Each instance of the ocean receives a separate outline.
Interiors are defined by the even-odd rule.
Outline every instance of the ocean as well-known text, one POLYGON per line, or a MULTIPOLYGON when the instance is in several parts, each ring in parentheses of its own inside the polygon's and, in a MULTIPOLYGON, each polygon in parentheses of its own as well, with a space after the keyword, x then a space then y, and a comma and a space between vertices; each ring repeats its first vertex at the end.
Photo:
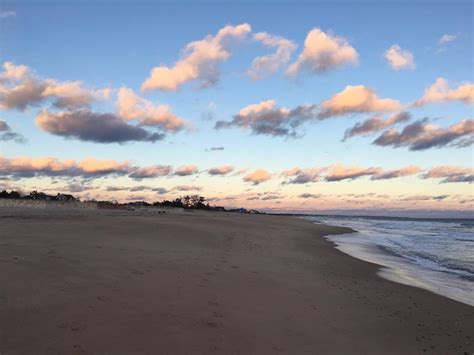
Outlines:
POLYGON ((382 277, 397 282, 426 289, 433 292, 469 305, 474 306, 474 219, 418 219, 387 217, 374 217, 334 216, 311 215, 303 217, 314 222, 338 226, 350 227, 358 232, 355 233, 326 237, 336 244, 338 249, 354 257, 383 266, 378 273, 382 277))

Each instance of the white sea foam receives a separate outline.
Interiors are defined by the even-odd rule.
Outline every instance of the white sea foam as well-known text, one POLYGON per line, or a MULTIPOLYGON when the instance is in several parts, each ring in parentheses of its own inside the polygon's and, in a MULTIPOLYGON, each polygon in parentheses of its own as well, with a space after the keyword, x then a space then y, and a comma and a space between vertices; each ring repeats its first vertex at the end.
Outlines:
POLYGON ((331 236, 327 238, 336 243, 338 249, 354 257, 384 266, 379 272, 379 276, 401 283, 422 288, 455 300, 474 306, 474 220, 434 219, 417 220, 413 219, 369 217, 317 216, 308 216, 304 218, 322 223, 353 228, 357 233, 331 236))

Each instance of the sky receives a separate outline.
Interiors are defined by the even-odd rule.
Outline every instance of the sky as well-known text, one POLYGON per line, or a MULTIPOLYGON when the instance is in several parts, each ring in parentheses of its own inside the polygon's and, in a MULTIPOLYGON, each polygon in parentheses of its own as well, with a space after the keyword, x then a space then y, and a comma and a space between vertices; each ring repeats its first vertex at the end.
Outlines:
POLYGON ((318 212, 323 211, 362 211, 369 213, 402 211, 471 214, 473 207, 473 36, 473 6, 471 1, 174 1, 3 1, 0 9, 0 189, 72 193, 82 199, 108 199, 122 201, 157 201, 189 194, 206 196, 212 205, 253 208, 270 211, 318 212))

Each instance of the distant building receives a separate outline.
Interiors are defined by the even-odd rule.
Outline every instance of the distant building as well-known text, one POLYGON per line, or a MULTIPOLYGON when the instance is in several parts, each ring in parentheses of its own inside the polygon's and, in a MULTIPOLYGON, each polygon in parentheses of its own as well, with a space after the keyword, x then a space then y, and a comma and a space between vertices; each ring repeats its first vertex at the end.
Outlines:
POLYGON ((55 198, 56 201, 60 201, 73 202, 77 201, 77 200, 73 195, 67 194, 58 193, 56 197, 55 198))

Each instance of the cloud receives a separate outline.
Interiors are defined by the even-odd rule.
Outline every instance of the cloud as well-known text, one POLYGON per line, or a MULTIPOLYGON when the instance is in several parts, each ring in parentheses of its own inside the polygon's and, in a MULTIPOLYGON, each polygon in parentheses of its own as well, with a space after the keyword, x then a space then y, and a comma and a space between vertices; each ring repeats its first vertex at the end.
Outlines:
POLYGON ((134 186, 128 189, 128 191, 132 192, 147 191, 157 192, 159 194, 165 194, 169 191, 167 189, 160 187, 154 187, 142 185, 137 185, 139 186, 134 186))
POLYGON ((209 35, 202 40, 192 42, 188 43, 183 51, 182 58, 175 63, 172 67, 163 66, 155 67, 151 70, 150 75, 143 83, 141 87, 142 91, 156 90, 173 91, 179 90, 181 86, 190 81, 199 81, 201 87, 208 87, 213 85, 219 80, 219 63, 227 60, 231 55, 231 49, 233 42, 239 41, 245 38, 251 30, 250 24, 245 23, 235 26, 228 25, 219 30, 215 36, 209 35))
POLYGON ((16 12, 14 11, 0 11, 0 19, 11 18, 17 17, 16 16, 16 12))
POLYGON ((36 121, 39 127, 53 134, 85 141, 91 141, 99 143, 122 143, 130 141, 149 141, 154 142, 164 138, 166 133, 176 133, 190 124, 173 113, 168 105, 155 105, 151 102, 139 97, 130 89, 123 87, 118 90, 117 97, 117 114, 111 113, 96 113, 91 111, 89 107, 94 101, 110 99, 112 90, 107 88, 98 90, 85 88, 80 81, 59 82, 55 80, 38 78, 31 74, 31 70, 26 66, 5 62, 3 65, 4 71, 0 73, 0 108, 6 110, 15 109, 23 111, 29 107, 48 101, 57 109, 61 109, 65 112, 54 112, 44 109, 38 115, 36 121), (160 133, 149 131, 143 127, 151 127, 160 131, 160 133), (134 120, 135 126, 129 123, 134 120))
POLYGON ((472 167, 468 168, 462 167, 445 165, 432 168, 421 176, 425 179, 443 179, 439 182, 444 183, 448 183, 467 182, 469 183, 474 182, 474 170, 472 167))
MULTIPOLYGON (((0 156, 0 176, 28 177, 39 176, 78 177, 90 178, 110 176, 122 176, 137 180, 171 175, 173 169, 171 166, 163 165, 156 165, 140 167, 133 165, 128 161, 100 160, 93 158, 84 159, 80 161, 70 160, 61 160, 52 157, 36 158, 25 157, 15 158, 8 158, 0 156)), ((194 165, 185 165, 176 169, 175 175, 182 176, 191 175, 197 172, 197 167, 194 165)), ((110 187, 116 191, 118 191, 129 188, 110 187)))
POLYGON ((25 142, 25 138, 20 134, 13 131, 6 121, 0 120, 0 141, 6 142, 7 141, 13 141, 17 143, 23 143, 25 142))
POLYGON ((448 44, 455 41, 456 40, 458 36, 456 35, 449 34, 445 34, 439 38, 437 45, 437 49, 436 52, 439 53, 441 53, 445 51, 448 44))
POLYGON ((0 73, 0 109, 5 110, 10 110, 14 109, 22 111, 31 106, 37 105, 47 100, 51 100, 53 106, 63 109, 75 109, 83 107, 87 107, 94 101, 108 99, 112 91, 108 88, 96 90, 84 88, 82 82, 76 81, 59 82, 52 79, 43 79, 33 76, 30 69, 24 65, 16 65, 10 61, 3 64, 4 71, 0 73))
POLYGON ((240 169, 234 172, 231 176, 238 176, 246 173, 248 169, 247 169, 243 168, 245 169, 240 169))
POLYGON ((81 172, 86 175, 91 176, 91 175, 98 176, 114 174, 124 175, 128 173, 130 169, 130 163, 126 161, 124 162, 119 162, 112 160, 100 160, 93 158, 89 158, 83 160, 78 163, 78 167, 81 172))
POLYGON ((412 165, 400 169, 384 171, 379 171, 372 175, 371 180, 382 180, 408 176, 420 173, 422 170, 421 168, 417 166, 412 165))
POLYGON ((403 50, 399 45, 395 44, 390 47, 384 54, 385 59, 387 60, 389 64, 393 69, 398 71, 404 69, 414 69, 415 67, 414 57, 412 53, 407 50, 403 50))
POLYGON ((407 126, 400 132, 395 129, 390 129, 385 132, 376 139, 372 144, 383 146, 401 147, 406 146, 412 151, 425 150, 430 148, 453 147, 460 148, 469 146, 473 144, 472 136, 474 133, 474 121, 470 119, 463 120, 446 128, 442 128, 428 123, 426 119, 419 120, 407 126))
POLYGON ((154 105, 153 103, 138 96, 129 88, 123 87, 119 89, 117 97, 117 109, 120 117, 127 121, 131 120, 138 121, 141 126, 156 126, 167 132, 176 132, 184 128, 187 124, 183 119, 172 113, 168 105, 154 105))
POLYGON ((129 201, 145 201, 147 198, 147 196, 143 195, 130 195, 132 196, 128 196, 127 199, 129 201))
POLYGON ((30 78, 29 78, 14 86, 1 84, 0 85, 0 109, 5 110, 17 110, 24 111, 27 107, 39 104, 45 99, 43 93, 47 86, 43 83, 30 78))
POLYGON ((212 168, 208 170, 208 174, 211 175, 225 175, 233 171, 234 171, 235 168, 231 165, 223 165, 221 166, 212 168))
POLYGON ((358 53, 348 42, 345 38, 332 35, 324 32, 317 27, 309 32, 305 40, 304 48, 296 61, 288 67, 286 74, 291 75, 295 75, 303 70, 314 73, 322 73, 342 66, 346 64, 357 64, 358 60, 358 53))
POLYGON ((367 176, 377 174, 380 170, 377 168, 372 168, 374 167, 366 168, 344 166, 340 164, 331 165, 327 170, 325 177, 325 181, 332 182, 336 181, 340 181, 350 179, 355 179, 363 176, 367 176))
POLYGON ((272 176, 272 174, 262 169, 258 169, 244 176, 243 179, 246 182, 252 183, 254 185, 259 185, 259 184, 269 180, 272 176))
MULTIPOLYGON (((266 100, 259 103, 250 105, 243 108, 238 113, 234 115, 231 121, 217 121, 214 127, 216 129, 235 127, 250 129, 253 134, 289 137, 294 138, 299 136, 297 128, 305 122, 321 120, 336 116, 348 114, 361 113, 394 111, 399 110, 403 107, 398 101, 391 99, 379 99, 374 90, 361 85, 359 86, 347 86, 343 91, 324 101, 320 105, 314 104, 306 104, 297 106, 291 109, 283 107, 278 107, 276 100, 266 100)), ((400 116, 394 117, 385 122, 380 118, 375 119, 368 122, 362 128, 366 129, 367 124, 373 127, 377 124, 380 126, 384 124, 393 124, 395 120, 401 121, 407 118, 408 113, 399 113, 400 116)), ((357 124, 354 133, 360 130, 357 124)))
POLYGON ((419 107, 429 104, 436 103, 444 103, 454 101, 460 101, 466 104, 470 104, 474 103, 474 84, 467 82, 460 85, 456 88, 450 89, 448 81, 440 77, 436 79, 435 83, 426 89, 423 96, 413 104, 419 107))
POLYGON ((440 38, 438 42, 438 45, 441 46, 454 41, 454 39, 455 41, 457 37, 458 36, 449 34, 445 34, 441 37, 440 38))
POLYGON ((57 112, 50 112, 45 108, 36 115, 36 125, 43 130, 51 134, 63 137, 98 143, 124 143, 134 141, 140 141, 153 142, 164 139, 165 134, 149 132, 141 127, 130 125, 114 114, 108 113, 95 113, 87 109, 83 109, 75 111, 57 112))
POLYGON ((156 192, 158 194, 165 194, 169 192, 166 188, 158 187, 154 187, 143 185, 139 185, 137 186, 130 187, 118 186, 108 186, 105 190, 108 192, 129 191, 131 192, 148 191, 156 192))
POLYGON ((179 176, 189 176, 198 173, 198 167, 195 165, 183 165, 175 169, 174 175, 179 176))
POLYGON ((401 112, 394 114, 387 118, 382 117, 377 115, 363 121, 357 123, 352 127, 346 130, 344 136, 343 141, 344 141, 355 136, 363 135, 367 135, 371 133, 379 131, 398 123, 407 121, 411 119, 411 114, 407 112, 401 112))
POLYGON ((93 177, 98 177, 108 175, 118 175, 122 176, 127 174, 130 170, 130 166, 129 162, 119 162, 111 160, 99 160, 91 158, 77 162, 73 160, 61 160, 52 157, 34 158, 27 157, 11 158, 0 157, 0 175, 18 177, 51 176, 59 176, 68 177, 72 176, 93 177))
POLYGON ((259 193, 253 194, 245 199, 248 201, 260 200, 265 201, 274 200, 278 200, 284 197, 280 195, 281 194, 270 192, 262 192, 264 193, 259 193))
POLYGON ((62 188, 65 192, 66 191, 73 193, 78 193, 86 191, 93 190, 94 188, 93 186, 89 186, 84 184, 75 183, 71 183, 66 186, 62 188))
POLYGON ((216 151, 224 151, 224 147, 222 146, 216 146, 207 148, 206 149, 205 151, 207 152, 216 151))
POLYGON ((78 81, 59 83, 53 80, 48 80, 44 82, 45 86, 42 95, 45 98, 52 98, 54 106, 61 109, 74 109, 89 106, 93 101, 107 99, 109 98, 111 93, 110 89, 92 90, 84 88, 82 82, 78 81))
POLYGON ((400 110, 402 107, 399 101, 391 99, 380 99, 374 90, 362 85, 355 86, 347 85, 344 90, 321 103, 321 110, 319 117, 323 119, 335 116, 357 113, 384 112, 400 110))
POLYGON ((13 63, 8 61, 3 63, 2 67, 4 68, 4 72, 0 72, 0 83, 5 84, 3 83, 8 83, 13 81, 17 81, 21 80, 27 76, 30 72, 30 70, 27 66, 23 65, 16 65, 13 63))
POLYGON ((264 195, 260 197, 260 200, 266 201, 269 200, 277 200, 283 198, 282 196, 275 194, 264 194, 264 195))
POLYGON ((77 174, 77 166, 74 161, 68 160, 62 162, 55 158, 31 158, 25 157, 12 159, 0 157, 0 175, 7 176, 21 177, 34 176, 40 176, 73 175, 77 174))
POLYGON ((203 189, 199 186, 191 185, 180 185, 173 187, 172 191, 183 191, 181 192, 190 191, 200 191, 203 189))
POLYGON ((300 198, 308 199, 309 198, 319 198, 323 195, 319 194, 304 193, 297 196, 300 198))
POLYGON ((260 42, 265 46, 271 48, 276 48, 275 53, 264 56, 260 56, 254 59, 250 68, 247 73, 253 80, 259 80, 272 74, 290 61, 292 53, 296 50, 297 46, 294 42, 279 36, 275 36, 264 32, 260 32, 253 35, 253 39, 260 42))
POLYGON ((426 195, 411 195, 413 196, 408 196, 404 198, 403 197, 403 201, 427 201, 431 200, 440 201, 445 199, 449 197, 449 195, 436 195, 432 196, 426 195))
POLYGON ((105 190, 109 192, 126 191, 130 190, 129 189, 128 187, 112 186, 108 186, 105 190))
POLYGON ((332 182, 347 180, 351 180, 363 177, 371 177, 371 180, 383 180, 413 175, 422 171, 418 166, 409 166, 394 170, 384 170, 379 167, 370 167, 366 168, 353 166, 345 166, 341 164, 334 164, 326 167, 317 167, 302 169, 296 167, 291 169, 282 171, 280 175, 286 179, 282 184, 304 184, 317 182, 321 181, 332 182))
POLYGON ((302 169, 296 167, 291 169, 282 171, 281 175, 286 178, 291 178, 283 183, 286 184, 304 184, 309 183, 316 182, 320 180, 320 174, 327 168, 321 167, 314 168, 302 169))
POLYGON ((267 100, 256 104, 250 105, 241 109, 238 114, 234 115, 232 121, 220 121, 216 122, 215 129, 234 127, 240 127, 250 129, 254 134, 293 137, 297 136, 295 129, 304 122, 313 119, 317 119, 317 105, 301 105, 291 109, 277 107, 276 100, 267 100))
POLYGON ((170 175, 172 171, 172 167, 167 165, 155 165, 153 166, 137 168, 136 168, 130 173, 129 177, 136 180, 139 180, 147 178, 153 178, 170 175))

